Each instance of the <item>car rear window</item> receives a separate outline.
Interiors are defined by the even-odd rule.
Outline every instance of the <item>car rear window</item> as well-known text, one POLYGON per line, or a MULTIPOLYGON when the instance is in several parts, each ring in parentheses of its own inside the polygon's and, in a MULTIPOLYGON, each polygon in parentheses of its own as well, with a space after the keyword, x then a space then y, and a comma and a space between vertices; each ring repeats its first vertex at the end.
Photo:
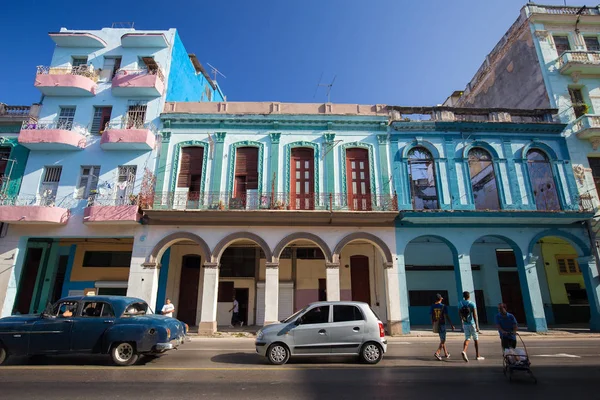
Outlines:
POLYGON ((381 319, 375 311, 369 306, 369 308, 373 314, 377 319, 377 320, 381 321, 381 319))
POLYGON ((362 313, 359 308, 353 305, 335 305, 334 308, 334 322, 342 322, 351 321, 364 320, 362 313))

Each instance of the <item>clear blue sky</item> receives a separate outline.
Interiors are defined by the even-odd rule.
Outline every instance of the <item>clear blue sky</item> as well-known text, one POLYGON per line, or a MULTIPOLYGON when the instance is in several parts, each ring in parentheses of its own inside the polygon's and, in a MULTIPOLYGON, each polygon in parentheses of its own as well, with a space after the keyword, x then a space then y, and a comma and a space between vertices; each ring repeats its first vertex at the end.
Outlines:
MULTIPOLYGON (((136 29, 160 29, 177 28, 188 52, 195 53, 205 66, 207 62, 219 68, 228 78, 218 80, 229 101, 322 102, 326 100, 324 87, 313 97, 321 73, 325 84, 337 76, 331 95, 332 102, 345 103, 411 105, 434 105, 442 102, 454 90, 461 90, 480 66, 484 58, 517 18, 525 0, 277 0, 225 0, 221 1, 189 0, 101 1, 20 0, 4 2, 0 14, 0 30, 2 37, 0 72, 0 103, 23 105, 38 101, 41 95, 33 86, 36 65, 49 65, 54 44, 46 33, 65 27, 72 29, 100 29, 118 21, 134 21, 136 29)), ((563 4, 563 0, 543 0, 542 4, 563 4)))

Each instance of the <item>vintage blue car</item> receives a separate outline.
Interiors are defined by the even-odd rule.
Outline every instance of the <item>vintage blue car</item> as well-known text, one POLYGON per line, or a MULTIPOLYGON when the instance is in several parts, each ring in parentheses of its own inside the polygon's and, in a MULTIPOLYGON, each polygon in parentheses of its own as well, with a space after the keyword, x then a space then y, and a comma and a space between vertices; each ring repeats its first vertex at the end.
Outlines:
POLYGON ((188 329, 187 325, 174 318, 153 314, 145 301, 137 298, 114 296, 81 296, 63 298, 41 314, 27 315, 17 315, 0 319, 0 365, 4 363, 8 356, 80 353, 110 354, 115 364, 122 366, 135 364, 140 355, 159 354, 177 347, 185 341, 188 329))

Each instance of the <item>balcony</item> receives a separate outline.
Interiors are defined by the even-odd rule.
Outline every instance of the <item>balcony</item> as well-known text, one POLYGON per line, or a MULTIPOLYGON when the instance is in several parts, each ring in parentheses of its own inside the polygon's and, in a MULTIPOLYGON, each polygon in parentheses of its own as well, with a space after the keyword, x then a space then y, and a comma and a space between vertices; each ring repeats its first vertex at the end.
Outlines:
POLYGON ((156 127, 151 123, 144 123, 126 118, 122 121, 117 123, 108 123, 102 135, 100 144, 102 149, 107 150, 151 151, 155 145, 157 132, 156 127))
POLYGON ((592 51, 565 51, 559 59, 559 70, 561 74, 566 75, 578 74, 581 75, 595 75, 600 74, 600 52, 592 51))
POLYGON ((174 192, 157 193, 151 198, 144 198, 140 204, 151 224, 174 223, 184 225, 188 224, 219 225, 252 224, 265 225, 326 225, 345 226, 352 225, 373 226, 392 225, 398 214, 397 198, 393 195, 370 195, 353 197, 345 194, 317 193, 306 195, 296 195, 288 193, 260 193, 251 189, 244 197, 237 197, 227 192, 189 192, 182 190, 174 192))
POLYGON ((87 141, 87 129, 80 125, 69 121, 47 123, 34 121, 35 122, 23 122, 21 130, 18 139, 19 143, 30 150, 55 151, 68 151, 81 150, 85 148, 87 141))
POLYGON ((600 145, 600 115, 596 115, 586 114, 576 119, 573 124, 573 131, 579 139, 586 140, 590 141, 594 150, 597 150, 600 145))
POLYGON ((70 216, 70 209, 65 201, 57 203, 57 199, 53 196, 22 196, 0 199, 0 221, 6 223, 14 224, 43 225, 62 225, 66 224, 70 216))
POLYGON ((74 97, 81 96, 91 97, 96 95, 96 83, 98 79, 98 74, 93 68, 93 66, 81 65, 83 66, 59 68, 44 66, 38 66, 35 82, 35 86, 45 95, 50 96, 70 96, 74 97))
POLYGON ((95 196, 90 196, 87 206, 84 210, 83 222, 88 225, 106 225, 110 224, 129 225, 137 224, 140 220, 141 216, 140 209, 138 203, 138 196, 133 195, 126 199, 115 198, 115 196, 107 196, 103 197, 95 196))
POLYGON ((112 93, 114 96, 135 97, 161 97, 164 91, 164 75, 160 68, 148 69, 128 70, 122 69, 118 71, 112 81, 112 93))

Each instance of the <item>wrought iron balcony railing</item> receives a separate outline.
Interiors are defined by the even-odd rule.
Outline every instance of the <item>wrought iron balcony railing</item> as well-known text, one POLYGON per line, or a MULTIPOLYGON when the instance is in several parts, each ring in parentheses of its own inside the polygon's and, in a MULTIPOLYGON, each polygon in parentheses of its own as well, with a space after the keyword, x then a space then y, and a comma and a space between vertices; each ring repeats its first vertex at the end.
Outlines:
POLYGON ((158 133, 158 128, 151 122, 144 122, 144 117, 139 118, 129 117, 127 116, 118 121, 112 121, 108 122, 105 126, 105 130, 109 130, 114 129, 118 130, 137 129, 147 129, 156 134, 158 133))
POLYGON ((163 83, 165 79, 161 68, 155 68, 151 69, 145 68, 141 68, 143 69, 119 69, 116 74, 117 76, 124 75, 157 75, 158 79, 159 78, 163 83))
POLYGON ((96 82, 98 81, 99 77, 98 71, 94 69, 92 65, 79 65, 81 66, 64 67, 37 66, 37 75, 77 75, 86 77, 96 82))

